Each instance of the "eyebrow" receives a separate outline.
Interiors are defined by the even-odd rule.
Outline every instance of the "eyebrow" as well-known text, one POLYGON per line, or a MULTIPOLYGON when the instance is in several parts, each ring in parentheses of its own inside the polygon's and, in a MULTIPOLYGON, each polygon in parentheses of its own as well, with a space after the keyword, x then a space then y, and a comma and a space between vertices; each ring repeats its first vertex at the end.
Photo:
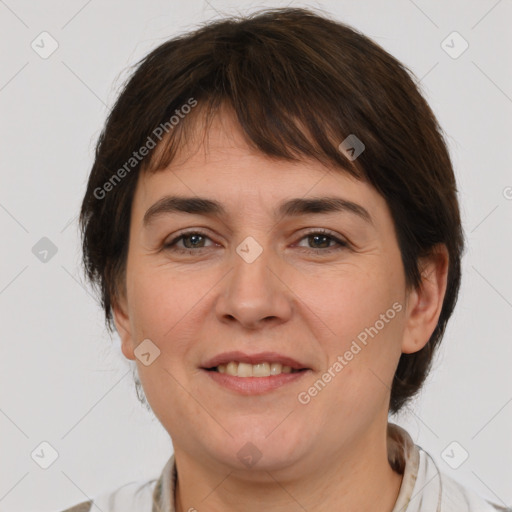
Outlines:
MULTIPOLYGON (((284 201, 277 208, 274 212, 275 216, 292 217, 303 215, 336 212, 348 212, 356 215, 366 222, 373 225, 373 221, 368 211, 360 205, 351 201, 338 197, 316 197, 312 198, 296 198, 284 201)), ((148 226, 152 220, 161 215, 173 213, 185 213, 219 217, 226 216, 227 212, 223 205, 219 201, 201 197, 165 196, 152 205, 145 213, 143 219, 143 225, 148 226)))

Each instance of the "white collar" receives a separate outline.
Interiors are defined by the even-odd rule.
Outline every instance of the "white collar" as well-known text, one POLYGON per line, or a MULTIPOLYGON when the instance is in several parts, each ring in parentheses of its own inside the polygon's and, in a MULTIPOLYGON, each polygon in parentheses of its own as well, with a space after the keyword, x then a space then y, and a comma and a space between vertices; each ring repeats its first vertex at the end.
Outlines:
MULTIPOLYGON (((392 512, 460 512, 464 510, 468 512, 481 512, 512 511, 487 502, 449 477, 441 473, 435 462, 429 454, 414 443, 408 432, 396 424, 388 423, 388 460, 395 471, 404 475, 398 496, 392 512)), ((167 462, 154 488, 152 496, 152 512, 175 512, 175 506, 174 497, 177 474, 174 453, 167 462)))

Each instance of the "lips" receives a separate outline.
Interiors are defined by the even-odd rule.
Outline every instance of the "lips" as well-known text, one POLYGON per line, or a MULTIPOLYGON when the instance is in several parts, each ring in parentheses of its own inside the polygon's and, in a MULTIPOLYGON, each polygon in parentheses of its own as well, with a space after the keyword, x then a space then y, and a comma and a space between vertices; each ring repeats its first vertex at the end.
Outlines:
POLYGON ((253 354, 247 354, 240 351, 232 351, 219 354, 216 356, 204 362, 201 366, 204 369, 214 369, 220 365, 224 365, 234 361, 241 363, 247 363, 253 365, 260 363, 279 363, 285 366, 289 366, 293 369, 297 370, 310 369, 307 365, 292 358, 275 352, 261 352, 253 354))

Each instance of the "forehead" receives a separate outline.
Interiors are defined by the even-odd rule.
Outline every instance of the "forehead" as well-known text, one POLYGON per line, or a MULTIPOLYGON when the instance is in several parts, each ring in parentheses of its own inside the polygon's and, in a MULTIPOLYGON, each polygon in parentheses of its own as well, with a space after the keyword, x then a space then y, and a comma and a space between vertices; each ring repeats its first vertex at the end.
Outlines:
POLYGON ((134 200, 140 217, 145 210, 165 195, 212 197, 224 205, 228 213, 256 207, 272 213, 273 208, 287 198, 296 198, 336 196, 366 204, 365 208, 372 211, 385 206, 385 201, 370 184, 357 179, 341 168, 328 167, 313 158, 304 158, 294 161, 271 157, 254 148, 244 135, 239 125, 230 112, 223 110, 213 117, 207 127, 203 124, 188 133, 185 141, 178 149, 172 161, 165 169, 140 173, 134 200))

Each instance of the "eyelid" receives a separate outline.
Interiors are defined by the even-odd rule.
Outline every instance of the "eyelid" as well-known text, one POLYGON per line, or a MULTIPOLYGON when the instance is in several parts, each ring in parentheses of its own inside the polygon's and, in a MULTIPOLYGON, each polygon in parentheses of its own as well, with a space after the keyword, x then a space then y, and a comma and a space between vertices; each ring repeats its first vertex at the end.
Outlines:
MULTIPOLYGON (((185 229, 175 234, 169 242, 164 242, 163 248, 167 248, 173 245, 179 241, 183 237, 188 235, 197 234, 209 239, 213 242, 212 238, 207 231, 204 231, 203 228, 192 228, 188 229, 185 229)), ((203 248, 198 248, 201 249, 203 248)), ((188 249, 183 249, 186 250, 188 249)))
POLYGON ((314 253, 327 253, 341 249, 350 247, 351 243, 344 237, 339 235, 335 232, 324 228, 311 228, 302 234, 299 239, 299 242, 308 236, 316 234, 324 235, 328 237, 338 245, 322 249, 316 248, 304 248, 314 253))
POLYGON ((332 238, 340 242, 341 243, 347 243, 348 245, 348 240, 347 240, 342 236, 335 232, 325 228, 310 228, 310 229, 302 234, 302 238, 310 234, 322 234, 327 235, 332 238))
MULTIPOLYGON (((306 232, 302 232, 298 240, 300 242, 309 235, 318 234, 327 236, 337 244, 331 247, 323 248, 314 248, 300 247, 303 249, 313 254, 328 253, 339 250, 348 248, 352 245, 345 237, 341 236, 334 232, 325 228, 309 228, 306 232)), ((189 228, 181 231, 174 235, 170 241, 163 244, 162 250, 168 249, 171 250, 184 236, 196 234, 208 239, 217 245, 203 228, 189 228)), ((195 249, 181 248, 173 249, 177 252, 198 253, 212 246, 206 247, 199 247, 195 249)))

